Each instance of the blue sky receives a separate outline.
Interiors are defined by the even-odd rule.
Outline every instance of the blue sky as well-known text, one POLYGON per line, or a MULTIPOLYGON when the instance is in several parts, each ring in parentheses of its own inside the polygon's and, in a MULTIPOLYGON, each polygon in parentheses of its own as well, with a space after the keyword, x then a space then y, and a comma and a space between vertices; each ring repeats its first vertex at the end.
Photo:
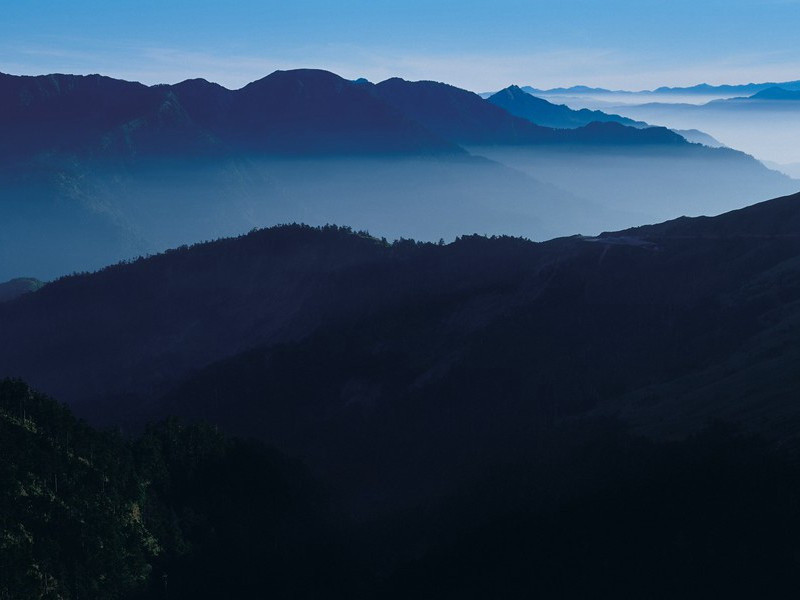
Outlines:
POLYGON ((800 0, 721 1, 575 0, 477 2, 468 0, 343 1, 321 0, 216 2, 184 1, 73 0, 68 2, 23 0, 6 2, 0 22, 0 71, 17 74, 37 74, 53 72, 100 73, 151 83, 173 83, 189 77, 204 77, 235 88, 278 69, 312 67, 329 69, 351 79, 362 75, 374 81, 396 75, 409 79, 440 79, 479 92, 515 83, 544 87, 579 84, 631 89, 676 85, 800 79, 800 45, 796 42, 800 19, 800 0))

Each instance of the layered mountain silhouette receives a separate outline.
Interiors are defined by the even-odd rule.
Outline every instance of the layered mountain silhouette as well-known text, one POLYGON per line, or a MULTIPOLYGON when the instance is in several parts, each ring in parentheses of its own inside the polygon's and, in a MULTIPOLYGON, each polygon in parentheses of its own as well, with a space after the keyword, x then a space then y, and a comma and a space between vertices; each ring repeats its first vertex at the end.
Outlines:
POLYGON ((13 275, 107 266, 50 281, 16 277, 0 286, 0 598, 286 598, 783 597, 796 587, 800 494, 800 376, 800 193, 712 216, 684 216, 645 226, 643 215, 719 212, 796 185, 738 151, 694 145, 670 130, 596 121, 561 129, 538 126, 522 109, 554 111, 506 89, 506 109, 467 91, 435 82, 350 82, 320 70, 280 71, 236 91, 200 79, 153 87, 96 76, 0 77, 0 172, 0 282, 13 275))
POLYGON ((410 82, 395 77, 375 85, 376 94, 440 135, 466 145, 494 144, 528 145, 551 144, 580 145, 622 145, 637 144, 646 145, 677 144, 686 143, 683 139, 664 128, 652 128, 646 131, 606 123, 601 126, 596 123, 597 119, 586 121, 576 129, 554 129, 555 125, 541 126, 527 114, 518 114, 528 110, 520 108, 514 111, 490 99, 488 103, 476 94, 446 84, 428 81, 410 82))
POLYGON ((554 104, 525 92, 518 86, 512 85, 490 96, 487 100, 514 115, 543 126, 558 128, 578 128, 594 122, 614 122, 633 127, 641 128, 648 127, 647 123, 612 114, 608 114, 598 110, 592 110, 586 109, 574 110, 563 104, 554 104))
POLYGON ((796 443, 796 377, 800 244, 800 196, 789 196, 712 218, 690 218, 588 238, 575 236, 538 244, 516 238, 464 237, 451 244, 388 243, 341 228, 280 227, 174 251, 87 275, 68 277, 0 306, 0 375, 21 376, 72 405, 82 416, 101 423, 135 425, 167 414, 208 420, 238 434, 259 437, 308 462, 320 476, 340 486, 352 501, 376 510, 386 502, 401 504, 434 492, 438 474, 526 451, 532 431, 562 422, 613 416, 653 436, 686 436, 714 418, 733 422, 788 446, 796 443))
POLYGON ((680 135, 690 142, 704 145, 713 148, 722 148, 727 146, 712 136, 702 131, 695 129, 673 129, 674 132, 680 135))
POLYGON ((791 90, 780 87, 771 87, 756 93, 749 97, 752 100, 791 100, 795 101, 800 100, 800 89, 796 90, 791 90))
MULTIPOLYGON (((599 138, 537 127, 509 116, 508 111, 492 109, 476 94, 437 82, 409 82, 396 78, 375 85, 352 83, 324 70, 277 71, 236 91, 202 80, 188 80, 175 85, 148 86, 101 76, 50 75, 37 77, 0 75, 0 91, 3 127, 7 132, 0 149, 3 156, 16 159, 49 152, 87 152, 95 156, 121 155, 127 157, 181 153, 199 154, 228 151, 288 154, 459 152, 454 143, 593 143, 599 138)), ((648 143, 675 142, 674 138, 639 137, 631 132, 620 141, 648 143)), ((604 143, 620 142, 612 135, 604 143)), ((641 125, 628 119, 622 124, 641 125)))
MULTIPOLYGON (((517 86, 511 86, 487 97, 488 101, 505 109, 510 113, 540 125, 559 128, 573 128, 582 127, 592 123, 612 122, 636 128, 651 128, 649 124, 643 121, 637 121, 619 115, 606 113, 602 111, 585 109, 575 110, 561 104, 555 104, 526 92, 517 86)), ((700 144, 713 148, 725 147, 722 143, 704 132, 694 129, 671 129, 690 143, 700 144)), ((658 139, 665 141, 669 139, 659 130, 658 139)))
POLYGON ((561 95, 569 95, 592 94, 596 95, 619 94, 634 94, 643 96, 661 94, 712 96, 738 95, 743 94, 751 95, 769 88, 778 87, 790 90, 800 90, 800 80, 778 83, 771 82, 757 83, 712 85, 704 83, 692 86, 676 87, 663 86, 650 90, 633 91, 623 90, 614 90, 580 85, 576 86, 545 89, 539 89, 529 86, 523 86, 522 90, 530 94, 561 95))
POLYGON ((318 225, 340 221, 388 238, 448 239, 467 232, 519 235, 539 240, 576 233, 592 233, 685 214, 717 212, 796 190, 792 182, 744 154, 700 147, 663 128, 638 129, 617 123, 594 123, 571 129, 540 127, 468 92, 445 84, 391 79, 378 84, 351 82, 323 70, 279 71, 235 91, 199 79, 172 85, 146 86, 99 76, 52 75, 37 77, 0 76, 0 125, 6 133, 0 141, 0 280, 28 275, 48 279, 188 243, 238 234, 259 226, 296 222, 318 225))
POLYGON ((387 152, 415 153, 422 151, 459 152, 453 145, 432 135, 358 86, 326 71, 300 70, 288 72, 279 71, 235 91, 201 80, 189 80, 176 85, 148 86, 99 76, 54 75, 37 77, 18 77, 3 75, 0 79, 0 94, 3 99, 2 126, 11 134, 4 137, 0 151, 3 156, 17 158, 47 152, 86 152, 93 156, 119 155, 124 157, 254 151, 267 153, 292 154, 387 152))

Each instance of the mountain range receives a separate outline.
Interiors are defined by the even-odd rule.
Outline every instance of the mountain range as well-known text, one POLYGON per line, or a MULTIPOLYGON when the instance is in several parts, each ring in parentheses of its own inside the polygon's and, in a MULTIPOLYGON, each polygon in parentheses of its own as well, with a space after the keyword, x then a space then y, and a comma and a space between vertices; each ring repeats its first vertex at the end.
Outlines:
MULTIPOLYGON (((581 109, 573 109, 563 104, 555 104, 524 91, 517 86, 511 86, 494 94, 481 95, 490 102, 506 110, 513 115, 523 118, 540 125, 558 128, 572 128, 581 127, 594 123, 612 122, 638 128, 651 128, 652 126, 643 121, 637 121, 618 115, 597 110, 581 109)), ((722 143, 706 133, 695 129, 671 129, 690 143, 700 144, 713 148, 725 147, 722 143)))
POLYGON ((96 423, 141 427, 147 420, 173 415, 210 421, 235 434, 257 437, 304 461, 360 511, 373 512, 411 504, 438 492, 437 472, 468 473, 529 449, 531 430, 610 417, 653 437, 685 437, 713 419, 729 421, 790 448, 797 443, 796 363, 800 298, 800 195, 777 199, 713 218, 689 218, 592 237, 571 237, 538 244, 517 238, 467 236, 449 244, 389 243, 346 229, 285 226, 177 250, 89 274, 67 277, 0 305, 0 375, 21 376, 96 423))
POLYGON ((349 81, 322 70, 278 71, 235 91, 200 79, 153 87, 99 76, 52 75, 37 77, 0 76, 0 124, 7 133, 0 143, 0 279, 30 276, 47 279, 200 240, 235 235, 260 226, 298 221, 313 225, 340 222, 390 238, 451 239, 466 232, 519 235, 539 240, 574 233, 592 233, 685 214, 719 212, 796 190, 794 183, 742 153, 699 146, 664 128, 639 129, 612 122, 593 122, 570 129, 546 128, 459 88, 436 82, 410 82, 395 78, 376 84, 349 81))
POLYGON ((514 86, 489 99, 436 81, 351 82, 321 70, 280 71, 235 91, 199 79, 153 87, 96 76, 0 77, 0 182, 0 282, 0 318, 0 598, 116 598, 127 600, 230 598, 392 598, 789 597, 796 586, 800 524, 800 375, 800 197, 795 184, 740 151, 697 144, 667 128, 601 120, 603 115, 544 103, 514 86), (795 192, 759 203, 766 193, 795 192))
POLYGON ((598 110, 590 110, 586 109, 574 110, 564 105, 554 104, 533 95, 516 86, 512 85, 488 97, 489 102, 504 109, 514 115, 544 126, 559 128, 572 128, 581 127, 594 122, 614 122, 633 127, 641 128, 648 127, 647 123, 612 114, 608 114, 598 110))
POLYGON ((684 87, 675 87, 663 86, 650 90, 631 91, 627 90, 614 90, 580 85, 576 86, 545 89, 539 89, 529 86, 523 86, 521 90, 534 95, 543 95, 616 94, 661 95, 665 94, 711 96, 722 95, 720 96, 751 95, 773 87, 779 87, 790 90, 800 90, 800 80, 778 83, 770 82, 760 83, 711 85, 705 83, 684 87))
POLYGON ((767 100, 790 101, 795 101, 800 100, 800 90, 793 90, 780 87, 771 87, 760 91, 748 97, 751 100, 767 100))

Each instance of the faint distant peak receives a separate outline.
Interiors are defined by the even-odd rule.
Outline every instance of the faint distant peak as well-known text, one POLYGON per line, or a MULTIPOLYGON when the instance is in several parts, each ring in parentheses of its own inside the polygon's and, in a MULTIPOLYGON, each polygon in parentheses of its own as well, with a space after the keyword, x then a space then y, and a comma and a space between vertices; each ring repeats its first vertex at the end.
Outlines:
POLYGON ((790 90, 777 86, 773 86, 756 93, 749 97, 750 100, 800 100, 800 90, 790 90))

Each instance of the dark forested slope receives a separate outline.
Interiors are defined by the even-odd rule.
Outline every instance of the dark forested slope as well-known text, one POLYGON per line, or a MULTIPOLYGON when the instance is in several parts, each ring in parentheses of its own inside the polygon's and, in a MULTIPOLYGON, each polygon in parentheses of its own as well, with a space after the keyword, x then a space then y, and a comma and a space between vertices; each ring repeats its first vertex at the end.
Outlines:
POLYGON ((408 499, 437 487, 438 472, 464 469, 530 448, 532 432, 578 416, 616 415, 647 432, 681 437, 716 418, 737 422, 787 444, 795 439, 797 381, 793 364, 800 331, 798 196, 778 199, 714 218, 687 219, 591 238, 572 237, 539 244, 513 238, 464 237, 448 245, 384 242, 340 228, 282 227, 171 252, 91 274, 66 278, 0 307, 0 360, 5 374, 25 377, 96 421, 134 423, 149 417, 173 414, 207 419, 237 433, 257 436, 303 458, 365 502, 380 505, 391 486, 401 486, 408 499), (742 386, 738 373, 759 373, 751 385, 742 386), (698 392, 713 384, 714 394, 698 392))
POLYGON ((18 381, 0 381, 0 580, 0 597, 18 600, 62 598, 81 599, 246 597, 264 590, 286 597, 339 597, 345 589, 354 589, 348 580, 355 565, 347 563, 348 553, 339 543, 333 505, 300 464, 258 444, 228 439, 209 426, 184 426, 173 420, 154 425, 134 440, 92 429, 69 414, 69 410, 18 381))

